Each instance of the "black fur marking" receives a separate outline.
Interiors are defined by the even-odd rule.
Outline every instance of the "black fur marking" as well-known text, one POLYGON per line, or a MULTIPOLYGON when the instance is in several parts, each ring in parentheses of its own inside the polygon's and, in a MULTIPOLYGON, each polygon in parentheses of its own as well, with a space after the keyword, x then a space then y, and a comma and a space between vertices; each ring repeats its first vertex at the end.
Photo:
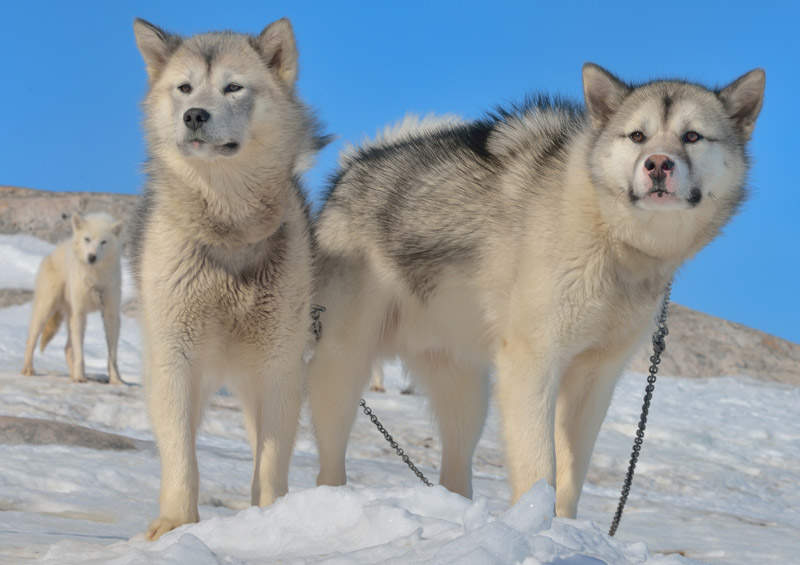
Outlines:
POLYGON ((466 261, 474 257, 476 249, 470 242, 458 243, 447 238, 445 233, 439 242, 428 238, 417 237, 413 234, 404 234, 405 236, 400 243, 390 250, 390 255, 395 261, 413 292, 424 301, 435 289, 435 283, 445 265, 466 261))
POLYGON ((664 110, 664 114, 663 121, 666 124, 668 121, 671 108, 673 101, 671 97, 668 94, 663 97, 664 110))

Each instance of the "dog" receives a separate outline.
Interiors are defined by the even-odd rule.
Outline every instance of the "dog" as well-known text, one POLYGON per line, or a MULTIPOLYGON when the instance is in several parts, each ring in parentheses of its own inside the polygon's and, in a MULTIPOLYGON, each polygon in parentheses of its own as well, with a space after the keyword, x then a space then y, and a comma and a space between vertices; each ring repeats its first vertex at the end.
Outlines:
POLYGON ((283 19, 270 24, 257 36, 223 32, 181 38, 138 18, 134 24, 135 37, 149 75, 149 90, 144 102, 144 126, 149 147, 148 180, 133 225, 133 264, 141 300, 145 381, 150 419, 159 449, 162 469, 159 517, 151 523, 146 536, 153 541, 181 524, 198 521, 198 472, 194 441, 208 397, 226 381, 240 398, 254 459, 251 503, 266 506, 288 491, 288 470, 304 392, 305 366, 301 358, 311 339, 309 315, 312 286, 312 266, 308 208, 298 178, 322 143, 314 117, 294 92, 299 58, 290 21, 283 19))
POLYGON ((22 373, 28 376, 34 375, 33 358, 36 343, 40 338, 40 351, 44 351, 66 317, 68 331, 65 352, 71 380, 77 383, 86 382, 83 346, 87 314, 100 310, 103 320, 108 350, 108 367, 109 383, 123 384, 117 365, 117 351, 120 323, 121 286, 120 237, 123 225, 104 213, 86 215, 73 215, 71 219, 73 233, 70 239, 59 244, 53 252, 43 259, 37 273, 32 311, 22 373))
POLYGON ((344 156, 316 222, 318 295, 315 301, 327 307, 322 335, 309 369, 309 395, 320 460, 318 484, 339 485, 346 482, 345 449, 360 395, 376 359, 399 356, 428 392, 442 441, 440 483, 469 498, 472 494, 472 457, 486 417, 490 387, 489 372, 494 369, 513 503, 541 478, 556 488, 556 515, 574 517, 596 437, 621 371, 651 330, 666 287, 680 265, 714 238, 743 202, 748 166, 746 147, 762 105, 766 74, 757 68, 718 91, 682 81, 660 80, 633 87, 597 65, 587 63, 582 70, 585 105, 541 96, 474 122, 419 123, 416 132, 403 128, 344 156))

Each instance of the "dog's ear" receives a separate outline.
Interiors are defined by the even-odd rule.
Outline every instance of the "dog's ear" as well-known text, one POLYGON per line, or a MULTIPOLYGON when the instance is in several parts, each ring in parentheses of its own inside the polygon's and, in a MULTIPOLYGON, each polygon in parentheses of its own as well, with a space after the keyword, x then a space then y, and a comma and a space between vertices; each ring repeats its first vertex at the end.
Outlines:
POLYGON ((85 225, 85 220, 80 214, 76 213, 71 216, 71 221, 73 232, 77 232, 81 230, 85 225))
POLYGON ((284 18, 274 22, 265 28, 256 39, 256 44, 259 51, 266 63, 289 88, 293 87, 298 75, 298 55, 292 26, 288 19, 284 18))
POLYGON ((138 18, 134 21, 134 32, 137 45, 145 61, 150 82, 154 82, 166 63, 169 57, 181 43, 180 37, 169 33, 142 19, 138 18))
POLYGON ((117 221, 112 225, 111 230, 115 237, 119 237, 122 231, 123 227, 123 222, 121 221, 117 221))
POLYGON ((747 140, 751 135, 762 106, 766 79, 764 70, 759 68, 746 73, 721 90, 718 95, 732 119, 747 140))
POLYGON ((583 86, 586 107, 594 127, 602 127, 610 117, 630 90, 625 84, 603 68, 592 63, 585 63, 582 70, 583 86))

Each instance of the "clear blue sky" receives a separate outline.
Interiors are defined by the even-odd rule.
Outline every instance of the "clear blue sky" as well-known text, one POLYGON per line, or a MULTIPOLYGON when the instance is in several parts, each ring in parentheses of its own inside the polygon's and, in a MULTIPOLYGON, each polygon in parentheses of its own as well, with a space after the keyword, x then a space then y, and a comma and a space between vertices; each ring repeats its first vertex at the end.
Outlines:
POLYGON ((196 2, 5 2, 0 40, 1 85, 0 183, 45 189, 138 192, 142 184, 141 164, 144 158, 139 102, 146 89, 146 74, 132 34, 133 17, 143 17, 171 31, 188 34, 223 28, 256 33, 273 20, 286 15, 293 21, 300 51, 300 93, 338 138, 321 155, 306 181, 312 197, 319 195, 344 142, 357 141, 408 113, 455 113, 473 119, 495 105, 519 100, 528 92, 543 91, 581 98, 580 66, 587 60, 603 65, 629 81, 672 75, 719 86, 758 66, 767 71, 766 99, 751 146, 753 161, 751 198, 724 234, 680 271, 673 294, 676 302, 800 342, 800 250, 800 189, 795 160, 800 160, 800 101, 798 21, 800 8, 795 2, 532 2, 318 2, 196 2))

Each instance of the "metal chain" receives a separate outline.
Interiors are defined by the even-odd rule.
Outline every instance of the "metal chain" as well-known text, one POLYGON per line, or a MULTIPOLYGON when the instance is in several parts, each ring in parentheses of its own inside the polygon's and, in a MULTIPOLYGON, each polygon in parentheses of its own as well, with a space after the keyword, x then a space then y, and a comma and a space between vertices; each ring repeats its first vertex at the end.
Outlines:
POLYGON ((413 463, 410 458, 394 439, 382 424, 378 418, 362 397, 359 403, 365 415, 369 417, 372 422, 403 461, 411 470, 425 485, 429 487, 434 486, 425 476, 413 463))
POLYGON ((628 468, 621 491, 620 499, 609 530, 608 535, 614 536, 619 525, 625 505, 629 495, 635 469, 643 443, 648 414, 656 380, 656 376, 661 359, 661 354, 666 350, 666 343, 665 339, 668 334, 667 320, 672 281, 666 287, 656 330, 652 336, 653 354, 650 359, 649 375, 647 379, 639 423, 636 431, 628 468))
POLYGON ((320 340, 322 333, 322 324, 320 318, 321 313, 326 312, 326 307, 321 305, 312 304, 310 313, 312 320, 311 329, 316 341, 320 340))

